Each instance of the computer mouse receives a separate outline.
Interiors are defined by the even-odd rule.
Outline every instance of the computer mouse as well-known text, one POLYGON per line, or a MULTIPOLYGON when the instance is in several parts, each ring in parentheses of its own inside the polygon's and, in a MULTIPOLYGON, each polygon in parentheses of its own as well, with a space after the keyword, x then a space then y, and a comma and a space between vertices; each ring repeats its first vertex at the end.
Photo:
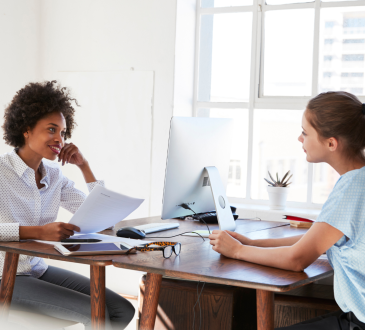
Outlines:
POLYGON ((146 237, 146 235, 144 231, 137 229, 133 227, 123 227, 117 231, 117 236, 120 237, 135 239, 142 239, 146 237))

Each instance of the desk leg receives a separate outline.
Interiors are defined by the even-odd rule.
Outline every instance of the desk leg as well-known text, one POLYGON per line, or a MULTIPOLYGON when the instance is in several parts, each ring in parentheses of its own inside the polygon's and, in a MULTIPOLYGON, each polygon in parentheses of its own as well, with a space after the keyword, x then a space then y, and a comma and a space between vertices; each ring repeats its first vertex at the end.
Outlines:
POLYGON ((8 316, 10 304, 12 299, 13 291, 18 264, 19 254, 14 253, 6 252, 4 265, 0 289, 0 318, 6 320, 8 316))
POLYGON ((105 266, 100 266, 90 265, 90 287, 91 307, 92 329, 95 330, 103 330, 105 327, 105 266))
POLYGON ((157 311, 159 296, 162 279, 162 275, 159 274, 147 273, 143 303, 141 316, 139 330, 152 330, 154 329, 157 311))
POLYGON ((257 318, 257 330, 274 330, 274 293, 269 291, 263 290, 256 290, 257 318))

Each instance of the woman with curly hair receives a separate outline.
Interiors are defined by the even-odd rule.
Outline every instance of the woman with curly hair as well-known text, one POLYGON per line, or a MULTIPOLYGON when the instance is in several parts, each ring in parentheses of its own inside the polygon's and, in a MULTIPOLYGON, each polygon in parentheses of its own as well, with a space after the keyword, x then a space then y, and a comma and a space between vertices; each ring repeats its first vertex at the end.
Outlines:
MULTIPOLYGON (((74 120, 75 110, 72 105, 73 100, 77 105, 76 100, 71 98, 68 90, 59 86, 56 81, 40 83, 30 83, 16 93, 14 98, 5 110, 3 127, 5 142, 15 148, 12 152, 0 156, 0 241, 18 241, 22 239, 35 239, 57 241, 72 236, 79 228, 71 224, 60 222, 55 222, 60 205, 74 214, 87 196, 74 187, 74 183, 63 175, 59 165, 53 161, 57 159, 62 165, 73 164, 80 168, 90 192, 97 185, 104 185, 103 181, 97 181, 91 170, 88 162, 74 143, 64 143, 70 137, 76 124, 74 120)), ((42 258, 20 255, 12 301, 12 308, 29 308, 40 313, 78 322, 83 323, 88 330, 91 326, 90 280, 78 274, 45 264, 42 258)), ((124 329, 134 316, 134 307, 124 298, 110 290, 106 289, 106 328, 124 329)), ((0 251, 0 274, 2 274, 5 254, 0 251)))

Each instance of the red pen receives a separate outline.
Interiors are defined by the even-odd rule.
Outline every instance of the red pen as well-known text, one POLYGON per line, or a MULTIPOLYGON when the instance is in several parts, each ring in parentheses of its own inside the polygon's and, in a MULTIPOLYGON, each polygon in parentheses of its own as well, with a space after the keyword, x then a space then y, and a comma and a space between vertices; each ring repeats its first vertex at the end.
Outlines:
POLYGON ((294 216, 288 215, 284 215, 284 218, 282 219, 286 219, 294 221, 309 222, 315 222, 315 220, 311 219, 305 218, 294 216))

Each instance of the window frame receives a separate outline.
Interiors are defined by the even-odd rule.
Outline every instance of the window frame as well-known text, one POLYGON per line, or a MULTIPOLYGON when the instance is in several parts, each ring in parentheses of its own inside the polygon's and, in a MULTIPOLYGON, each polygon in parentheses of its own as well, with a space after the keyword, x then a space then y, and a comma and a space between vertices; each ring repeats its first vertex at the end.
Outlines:
MULTIPOLYGON (((198 108, 213 109, 248 109, 249 116, 248 133, 247 171, 246 186, 246 198, 236 198, 230 197, 230 202, 234 203, 260 205, 269 205, 269 200, 251 199, 251 182, 253 146, 254 109, 279 109, 292 111, 303 110, 310 99, 318 94, 319 55, 320 29, 320 16, 322 8, 350 7, 357 6, 365 6, 365 0, 323 2, 316 0, 312 2, 277 5, 267 5, 264 0, 253 0, 253 4, 249 6, 223 7, 211 8, 201 8, 201 0, 196 0, 195 44, 194 73, 193 108, 193 116, 197 116, 198 108), (243 12, 252 12, 251 60, 249 102, 204 102, 198 101, 199 72, 200 39, 201 15, 237 13, 243 12), (314 27, 312 67, 312 92, 311 96, 264 96, 263 91, 265 40, 264 32, 265 16, 266 12, 275 10, 298 9, 303 9, 306 8, 314 8, 314 27)), ((306 202, 287 202, 288 207, 312 209, 321 209, 323 204, 312 203, 313 177, 313 163, 308 163, 308 178, 307 197, 306 202)), ((360 96, 359 99, 365 104, 365 96, 360 96)))

